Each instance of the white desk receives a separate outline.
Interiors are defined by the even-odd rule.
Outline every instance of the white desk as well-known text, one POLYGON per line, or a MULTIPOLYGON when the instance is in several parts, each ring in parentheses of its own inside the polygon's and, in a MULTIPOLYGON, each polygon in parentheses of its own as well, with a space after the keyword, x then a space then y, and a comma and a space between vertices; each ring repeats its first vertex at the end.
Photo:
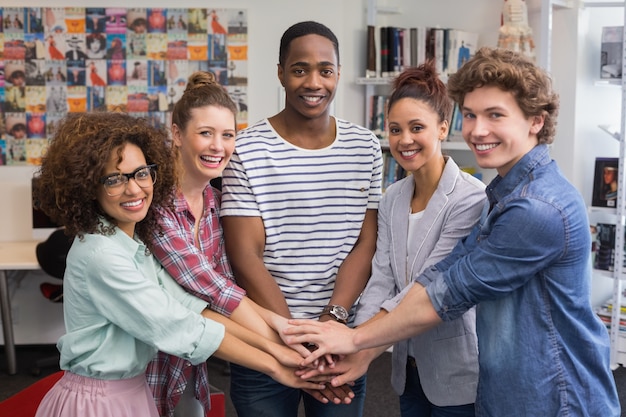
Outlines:
POLYGON ((36 246, 40 241, 23 241, 19 242, 0 242, 0 302, 1 316, 6 356, 7 358, 8 374, 12 375, 17 372, 17 368, 11 311, 11 303, 7 280, 6 271, 11 270, 35 270, 40 269, 36 256, 36 246))

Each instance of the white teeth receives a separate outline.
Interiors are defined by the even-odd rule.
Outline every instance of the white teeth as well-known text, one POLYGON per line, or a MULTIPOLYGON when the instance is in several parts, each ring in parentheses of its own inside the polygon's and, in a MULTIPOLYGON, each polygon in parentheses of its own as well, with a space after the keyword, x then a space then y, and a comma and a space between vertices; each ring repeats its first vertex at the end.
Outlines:
POLYGON ((321 100, 321 97, 315 97, 303 96, 304 100, 310 102, 317 102, 321 100))
POLYGON ((416 154, 418 152, 415 150, 411 150, 413 151, 405 151, 401 152, 402 156, 407 157, 409 157, 416 154))
POLYGON ((201 159, 208 162, 218 163, 223 159, 220 157, 206 156, 202 156, 201 159))
POLYGON ((134 207, 139 206, 142 202, 142 200, 134 200, 136 201, 131 201, 120 204, 125 207, 134 207))
POLYGON ((496 144, 479 144, 475 145, 476 149, 480 151, 485 151, 496 147, 498 145, 496 144))

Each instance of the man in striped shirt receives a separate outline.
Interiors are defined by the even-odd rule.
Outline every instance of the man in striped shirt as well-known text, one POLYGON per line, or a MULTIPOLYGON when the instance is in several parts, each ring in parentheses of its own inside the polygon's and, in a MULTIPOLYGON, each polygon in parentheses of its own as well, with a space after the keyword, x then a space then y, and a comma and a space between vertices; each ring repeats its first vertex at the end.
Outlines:
MULTIPOLYGON (((353 316, 344 317, 345 310, 350 312, 368 280, 376 241, 377 209, 381 194, 382 158, 378 139, 369 130, 331 116, 329 108, 335 94, 340 72, 337 37, 325 26, 315 22, 301 22, 290 27, 282 36, 279 55, 278 77, 285 90, 285 107, 281 112, 242 131, 237 135, 236 150, 223 175, 223 194, 221 214, 225 235, 227 253, 237 281, 257 303, 285 317, 347 320, 349 325, 353 316)), ((282 386, 264 375, 232 364, 231 396, 239 417, 297 417, 299 401, 302 397, 307 417, 360 416, 362 412, 366 381, 362 377, 352 388, 328 389, 320 396, 282 386)))

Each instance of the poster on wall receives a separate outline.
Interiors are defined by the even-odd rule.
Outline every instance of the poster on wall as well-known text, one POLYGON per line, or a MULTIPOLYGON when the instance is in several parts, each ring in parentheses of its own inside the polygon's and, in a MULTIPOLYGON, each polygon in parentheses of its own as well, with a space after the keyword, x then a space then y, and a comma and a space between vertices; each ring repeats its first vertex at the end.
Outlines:
POLYGON ((198 70, 210 71, 229 93, 238 108, 237 121, 239 130, 248 124, 247 72, 248 40, 247 14, 246 9, 214 8, 26 7, 3 7, 0 11, 0 165, 39 165, 57 122, 68 112, 121 111, 151 120, 155 124, 169 126, 174 103, 181 97, 189 75, 198 70))

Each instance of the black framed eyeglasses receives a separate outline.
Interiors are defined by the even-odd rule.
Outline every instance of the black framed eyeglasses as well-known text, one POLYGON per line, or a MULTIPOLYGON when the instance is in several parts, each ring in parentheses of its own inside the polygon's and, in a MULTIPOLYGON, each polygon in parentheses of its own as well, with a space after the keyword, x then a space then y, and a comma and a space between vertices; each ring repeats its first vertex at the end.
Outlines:
POLYGON ((151 164, 136 169, 130 173, 119 173, 107 175, 101 178, 100 182, 104 187, 107 194, 112 197, 121 195, 125 190, 130 179, 134 179, 138 186, 142 188, 147 188, 153 185, 156 181, 157 176, 156 174, 157 164, 151 164))

